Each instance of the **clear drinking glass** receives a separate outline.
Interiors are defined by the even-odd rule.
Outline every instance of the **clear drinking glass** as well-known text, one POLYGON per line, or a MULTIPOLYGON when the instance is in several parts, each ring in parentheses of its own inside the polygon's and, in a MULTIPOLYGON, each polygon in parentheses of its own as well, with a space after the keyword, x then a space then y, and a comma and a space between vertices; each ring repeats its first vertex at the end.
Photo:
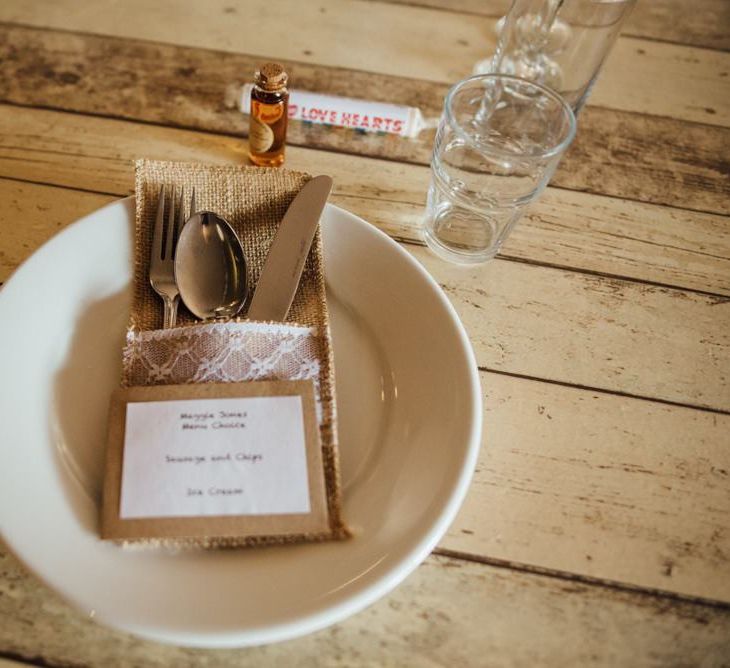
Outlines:
POLYGON ((548 183, 563 153, 573 139, 575 132, 575 117, 569 105, 555 92, 543 86, 514 77, 502 75, 479 75, 459 82, 447 94, 435 141, 431 165, 431 180, 424 223, 424 234, 427 245, 440 257, 458 263, 479 263, 492 259, 529 203, 536 199, 548 183))
POLYGON ((511 74, 548 86, 561 94, 577 113, 583 105, 611 48, 619 34, 621 26, 637 0, 513 0, 507 15, 502 20, 496 50, 493 57, 475 65, 475 72, 511 74))

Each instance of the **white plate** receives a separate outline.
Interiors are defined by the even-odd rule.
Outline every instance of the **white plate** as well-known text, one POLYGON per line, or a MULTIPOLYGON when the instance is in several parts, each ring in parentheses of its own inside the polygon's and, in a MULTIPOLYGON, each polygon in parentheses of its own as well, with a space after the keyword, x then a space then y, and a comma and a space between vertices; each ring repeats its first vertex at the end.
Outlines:
POLYGON ((0 517, 5 540, 26 566, 80 609, 109 625, 152 639, 191 646, 224 647, 262 644, 294 637, 342 620, 390 591, 429 554, 452 521, 468 487, 478 452, 481 428, 481 403, 478 376, 470 344, 452 307, 427 272, 391 239, 352 214, 329 204, 323 216, 326 271, 335 350, 345 516, 357 535, 349 541, 230 551, 186 552, 123 549, 97 539, 96 527, 108 397, 120 378, 120 357, 130 299, 132 199, 111 204, 72 225, 37 251, 0 291, 0 419, 2 438, 0 517))

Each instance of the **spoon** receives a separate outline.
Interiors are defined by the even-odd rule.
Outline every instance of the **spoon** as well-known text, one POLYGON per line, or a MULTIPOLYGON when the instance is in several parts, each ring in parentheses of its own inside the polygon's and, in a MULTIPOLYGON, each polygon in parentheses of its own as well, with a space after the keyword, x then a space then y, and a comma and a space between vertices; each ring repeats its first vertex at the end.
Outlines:
POLYGON ((232 317, 236 315, 245 303, 247 295, 247 266, 241 242, 232 227, 225 219, 210 211, 198 211, 190 216, 180 232, 175 257, 174 272, 181 299, 189 311, 198 318, 204 320, 232 317))

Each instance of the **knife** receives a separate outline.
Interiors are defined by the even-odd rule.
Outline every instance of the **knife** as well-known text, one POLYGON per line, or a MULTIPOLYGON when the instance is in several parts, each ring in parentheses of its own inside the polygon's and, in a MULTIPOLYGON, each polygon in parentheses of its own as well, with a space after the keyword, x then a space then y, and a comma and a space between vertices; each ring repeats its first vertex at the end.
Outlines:
POLYGON ((247 315, 249 320, 263 320, 284 321, 295 295, 307 257, 317 229, 320 217, 332 187, 332 178, 323 175, 315 177, 308 181, 291 203, 277 231, 262 269, 247 315))

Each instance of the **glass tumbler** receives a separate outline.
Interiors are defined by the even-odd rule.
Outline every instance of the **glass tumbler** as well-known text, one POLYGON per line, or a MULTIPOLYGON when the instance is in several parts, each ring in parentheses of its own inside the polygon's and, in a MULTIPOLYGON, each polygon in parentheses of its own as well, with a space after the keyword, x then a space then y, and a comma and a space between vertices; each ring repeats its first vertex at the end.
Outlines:
POLYGON ((508 14, 499 22, 501 27, 494 57, 477 64, 474 72, 510 74, 549 86, 560 93, 577 113, 583 106, 606 58, 619 35, 621 27, 637 0, 512 0, 508 14))
POLYGON ((576 124, 572 109, 557 93, 541 85, 511 76, 491 74, 475 76, 457 83, 447 94, 435 141, 431 164, 431 178, 424 222, 424 236, 427 244, 439 257, 461 264, 481 263, 493 258, 528 205, 538 197, 549 181, 562 155, 574 137, 576 124))

